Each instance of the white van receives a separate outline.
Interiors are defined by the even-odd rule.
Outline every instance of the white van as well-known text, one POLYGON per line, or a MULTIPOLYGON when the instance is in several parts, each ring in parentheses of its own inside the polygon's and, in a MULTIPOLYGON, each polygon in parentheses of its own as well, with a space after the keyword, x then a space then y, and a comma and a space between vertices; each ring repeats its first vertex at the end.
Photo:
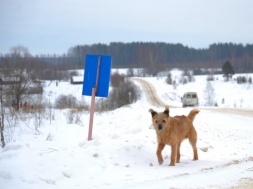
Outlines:
POLYGON ((198 96, 196 92, 188 92, 184 94, 182 98, 182 105, 183 107, 190 106, 198 106, 198 96))

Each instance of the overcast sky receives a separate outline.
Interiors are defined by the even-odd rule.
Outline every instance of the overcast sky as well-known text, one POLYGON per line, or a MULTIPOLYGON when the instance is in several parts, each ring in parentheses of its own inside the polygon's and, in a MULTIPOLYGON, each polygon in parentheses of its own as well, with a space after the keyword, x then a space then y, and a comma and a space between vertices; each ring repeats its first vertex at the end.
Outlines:
POLYGON ((226 42, 241 43, 245 45, 248 43, 253 44, 253 0, 145 0, 44 0, 0 0, 0 53, 4 54, 9 52, 11 47, 21 45, 28 48, 32 55, 51 54, 58 54, 67 53, 69 48, 78 45, 99 43, 122 42, 132 42, 134 41, 151 42, 181 43, 190 47, 199 48, 207 48, 211 43, 226 42))

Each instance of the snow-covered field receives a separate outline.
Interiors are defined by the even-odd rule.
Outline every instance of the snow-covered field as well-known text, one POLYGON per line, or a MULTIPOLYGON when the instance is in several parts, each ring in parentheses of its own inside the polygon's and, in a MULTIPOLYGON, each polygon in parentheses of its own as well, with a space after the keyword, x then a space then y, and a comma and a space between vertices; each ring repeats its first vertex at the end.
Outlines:
MULTIPOLYGON (((144 96, 137 102, 131 105, 123 107, 113 111, 101 113, 95 113, 93 128, 93 140, 87 142, 89 119, 89 112, 84 112, 81 118, 83 125, 73 124, 67 124, 65 117, 66 110, 54 110, 54 120, 50 122, 48 118, 39 129, 40 134, 34 134, 33 125, 29 125, 29 129, 24 124, 15 129, 16 136, 14 141, 7 144, 5 148, 0 150, 0 189, 38 189, 101 188, 132 188, 219 188, 249 188, 253 186, 253 116, 249 114, 244 115, 211 110, 205 108, 204 92, 206 85, 206 76, 197 76, 196 82, 178 86, 174 88, 165 84, 165 78, 144 78, 154 85, 161 99, 173 105, 182 105, 179 101, 183 93, 187 91, 197 91, 200 99, 200 112, 193 123, 198 133, 198 143, 199 161, 192 161, 193 155, 191 147, 187 141, 183 142, 181 148, 181 162, 173 167, 168 166, 170 159, 170 146, 166 147, 163 153, 165 161, 162 165, 158 164, 156 156, 156 135, 154 130, 150 128, 151 122, 151 116, 147 109, 152 108, 158 111, 163 111, 165 107, 153 107, 144 96)), ((215 90, 215 99, 220 107, 229 107, 241 109, 253 110, 253 87, 247 84, 239 85, 234 82, 225 83, 220 79, 212 83, 215 90), (224 104, 220 101, 224 98, 224 104)), ((70 85, 66 82, 60 82, 57 87, 53 83, 45 88, 45 97, 53 101, 60 94, 73 94, 85 103, 90 104, 90 97, 81 97, 82 85, 70 85)), ((188 114, 192 107, 187 108, 170 108, 171 116, 177 115, 188 114)))

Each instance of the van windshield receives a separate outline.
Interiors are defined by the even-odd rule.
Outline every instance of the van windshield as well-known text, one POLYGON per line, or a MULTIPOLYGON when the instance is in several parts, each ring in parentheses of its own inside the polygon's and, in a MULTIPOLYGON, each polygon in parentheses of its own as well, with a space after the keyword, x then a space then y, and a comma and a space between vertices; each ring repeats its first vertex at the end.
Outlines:
POLYGON ((192 94, 192 98, 197 98, 197 95, 196 94, 192 94))
POLYGON ((187 98, 191 98, 191 94, 187 94, 186 97, 187 98))

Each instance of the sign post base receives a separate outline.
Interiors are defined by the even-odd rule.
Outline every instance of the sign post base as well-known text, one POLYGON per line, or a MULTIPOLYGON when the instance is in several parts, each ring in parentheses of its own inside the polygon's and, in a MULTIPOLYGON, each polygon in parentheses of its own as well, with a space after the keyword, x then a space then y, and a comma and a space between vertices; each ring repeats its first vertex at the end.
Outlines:
POLYGON ((92 136, 93 120, 95 108, 95 100, 96 88, 93 88, 92 91, 91 105, 90 110, 90 115, 89 128, 88 137, 88 141, 92 140, 92 136))

